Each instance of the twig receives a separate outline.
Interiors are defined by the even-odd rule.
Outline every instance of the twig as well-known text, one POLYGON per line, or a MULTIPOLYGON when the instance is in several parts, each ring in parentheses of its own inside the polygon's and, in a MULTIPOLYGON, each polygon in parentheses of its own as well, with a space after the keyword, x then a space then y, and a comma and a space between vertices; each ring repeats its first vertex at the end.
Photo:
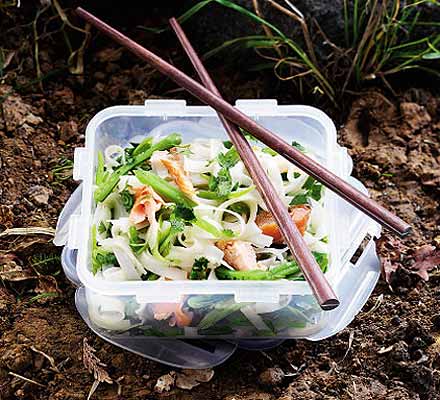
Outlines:
POLYGON ((23 228, 13 228, 7 229, 0 233, 0 238, 10 236, 16 236, 41 235, 55 236, 55 231, 53 228, 47 227, 25 227, 23 228))
POLYGON ((362 315, 365 316, 366 316, 376 311, 381 305, 383 301, 384 296, 382 293, 377 299, 375 303, 371 309, 364 314, 362 315))
POLYGON ((40 383, 25 377, 10 371, 8 374, 22 380, 36 385, 44 388, 47 386, 40 383))
POLYGON ((42 91, 44 90, 41 77, 42 76, 41 71, 39 60, 39 37, 37 28, 37 24, 39 17, 49 8, 49 4, 38 10, 35 18, 33 22, 32 21, 32 26, 34 38, 34 58, 36 71, 37 75, 37 79, 40 87, 41 92, 42 91))
POLYGON ((350 333, 349 339, 348 342, 348 347, 341 361, 342 362, 344 361, 350 351, 351 350, 354 338, 355 332, 353 329, 350 333))
POLYGON ((315 52, 314 51, 313 44, 307 24, 301 12, 299 15, 287 9, 279 4, 273 0, 267 0, 272 6, 299 23, 303 32, 304 39, 309 53, 310 58, 317 67, 318 64, 315 52))
MULTIPOLYGON (((259 5, 258 0, 252 0, 254 9, 257 16, 263 19, 264 17, 262 13, 259 5)), ((272 39, 275 37, 269 27, 263 24, 262 23, 262 28, 267 36, 272 39)), ((281 56, 282 58, 282 54, 280 49, 279 46, 275 46, 275 50, 280 58, 281 56)))
POLYGON ((37 349, 33 346, 31 346, 30 349, 35 352, 41 355, 46 358, 49 362, 51 366, 51 368, 54 372, 58 373, 60 372, 56 365, 55 364, 54 358, 48 355, 42 351, 37 349))

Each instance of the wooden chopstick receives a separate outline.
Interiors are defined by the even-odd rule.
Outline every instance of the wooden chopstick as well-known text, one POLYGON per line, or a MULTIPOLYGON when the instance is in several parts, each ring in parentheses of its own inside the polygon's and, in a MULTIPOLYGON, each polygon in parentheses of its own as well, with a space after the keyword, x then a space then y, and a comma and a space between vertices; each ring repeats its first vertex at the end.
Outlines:
POLYGON ((271 148, 354 206, 384 226, 402 236, 407 235, 411 230, 410 225, 328 170, 267 129, 261 126, 243 113, 170 64, 88 12, 81 8, 75 9, 79 16, 108 36, 144 60, 174 81, 183 88, 205 103, 209 105, 229 120, 250 133, 259 140, 271 148))
MULTIPOLYGON (((339 305, 339 301, 305 242, 289 213, 287 207, 283 204, 270 180, 247 140, 236 127, 219 113, 218 115, 223 125, 263 199, 267 207, 272 214, 280 229, 287 244, 298 263, 305 278, 310 285, 315 296, 321 307, 326 310, 333 309, 339 305)), ((169 22, 203 83, 211 92, 220 97, 221 95, 183 30, 175 18, 171 18, 169 22)))
POLYGON ((195 81, 181 71, 127 37, 91 14, 81 8, 77 8, 77 14, 92 25, 132 52, 140 57, 205 103, 209 105, 229 120, 247 131, 269 147, 273 149, 308 174, 382 225, 402 236, 408 234, 411 230, 410 225, 325 168, 267 129, 261 126, 218 96, 195 81))

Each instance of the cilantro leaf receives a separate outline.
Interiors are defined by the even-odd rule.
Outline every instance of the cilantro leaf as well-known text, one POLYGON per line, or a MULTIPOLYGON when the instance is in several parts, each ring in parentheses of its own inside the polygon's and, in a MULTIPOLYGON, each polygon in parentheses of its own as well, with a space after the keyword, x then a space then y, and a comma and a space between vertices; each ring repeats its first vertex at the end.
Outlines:
POLYGON ((176 218, 179 218, 185 221, 191 221, 195 219, 195 216, 193 211, 191 208, 181 205, 178 204, 174 210, 173 213, 176 218))
POLYGON ((314 178, 309 176, 301 188, 305 191, 299 194, 294 197, 290 204, 291 205, 295 205, 306 204, 309 197, 319 202, 322 196, 323 185, 315 180, 314 178))
POLYGON ((130 211, 132 208, 134 204, 134 196, 126 189, 124 189, 124 190, 120 192, 120 194, 123 206, 126 210, 126 211, 130 211))
POLYGON ((217 178, 217 184, 216 191, 220 197, 226 196, 231 192, 233 188, 232 179, 229 170, 225 168, 222 168, 219 172, 217 178))
POLYGON ((299 143, 300 142, 294 141, 292 142, 292 146, 296 148, 298 150, 304 153, 307 152, 306 148, 299 143))
POLYGON ((139 237, 136 227, 132 226, 131 225, 128 232, 129 234, 129 244, 131 248, 135 254, 139 254, 143 252, 146 248, 147 247, 147 243, 139 237))
POLYGON ((110 265, 119 266, 118 262, 114 254, 110 252, 104 250, 98 246, 96 236, 96 225, 93 225, 91 231, 92 253, 92 272, 94 275, 101 270, 104 265, 110 265))
POLYGON ((189 277, 190 280, 202 280, 207 278, 209 260, 204 257, 199 257, 201 258, 195 259, 195 260, 191 271, 189 277))
POLYGON ((159 249, 159 253, 164 256, 168 255, 176 239, 178 233, 183 232, 187 223, 190 223, 196 219, 194 213, 192 209, 181 205, 176 205, 169 218, 170 228, 165 237, 160 244, 159 249))
POLYGON ((231 168, 235 165, 237 164, 240 159, 240 157, 236 149, 235 148, 231 148, 225 153, 220 153, 217 158, 218 162, 222 168, 231 168))

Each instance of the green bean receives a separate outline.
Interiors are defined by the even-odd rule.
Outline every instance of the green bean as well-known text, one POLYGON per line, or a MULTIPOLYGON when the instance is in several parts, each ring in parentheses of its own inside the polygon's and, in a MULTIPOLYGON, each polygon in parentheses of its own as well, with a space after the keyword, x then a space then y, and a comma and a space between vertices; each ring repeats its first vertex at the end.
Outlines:
POLYGON ((111 174, 109 178, 107 179, 95 190, 94 197, 97 202, 102 202, 112 191, 119 181, 120 177, 126 174, 135 168, 135 167, 149 159, 155 151, 167 150, 180 144, 181 142, 181 136, 178 134, 171 134, 153 145, 145 151, 135 156, 132 162, 124 165, 111 174))
POLYGON ((190 199, 182 192, 179 189, 172 185, 164 179, 149 171, 140 170, 136 170, 135 174, 141 183, 151 186, 154 190, 156 192, 167 200, 190 208, 194 207, 197 203, 190 199))

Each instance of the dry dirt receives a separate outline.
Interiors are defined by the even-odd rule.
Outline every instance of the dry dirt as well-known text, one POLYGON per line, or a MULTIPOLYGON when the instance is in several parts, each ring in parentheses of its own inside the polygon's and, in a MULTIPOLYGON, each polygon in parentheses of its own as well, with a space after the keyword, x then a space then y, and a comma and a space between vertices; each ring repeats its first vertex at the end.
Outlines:
MULTIPOLYGON (((414 232, 399 244, 399 258, 393 260, 396 271, 388 284, 383 279, 362 311, 351 325, 333 338, 317 343, 291 340, 272 350, 264 352, 239 351, 226 363, 216 368, 213 379, 189 391, 174 388, 159 395, 154 388, 158 378, 172 369, 113 347, 92 334, 76 312, 73 299, 74 290, 63 275, 59 262, 59 250, 52 246, 48 235, 0 237, 0 399, 85 399, 95 379, 83 365, 83 341, 86 337, 111 378, 119 384, 100 384, 93 399, 191 399, 258 400, 385 399, 394 400, 439 399, 440 381, 440 274, 434 268, 427 283, 410 271, 415 249, 426 244, 440 245, 440 203, 440 98, 423 89, 404 90, 396 98, 377 89, 347 99, 345 107, 351 110, 339 128, 340 142, 347 147, 355 162, 355 175, 366 184, 373 198, 390 208, 414 226, 414 232), (28 382, 11 374, 17 374, 32 381, 28 382)), ((66 53, 56 44, 59 36, 47 36, 41 42, 39 52, 43 80, 36 84, 32 40, 29 23, 34 17, 35 9, 27 6, 19 16, 14 10, 1 15, 0 27, 6 34, 2 48, 15 53, 0 77, 0 231, 9 228, 34 226, 55 228, 58 213, 76 185, 71 178, 70 162, 74 147, 83 145, 85 125, 98 110, 114 104, 140 103, 148 96, 182 97, 181 93, 144 65, 100 37, 86 50, 85 75, 77 78, 65 71, 66 53)), ((267 88, 271 83, 262 74, 244 78, 239 73, 221 76, 219 82, 226 83, 226 98, 268 96, 267 88)), ((380 246, 381 257, 389 256, 387 246, 380 246)), ((395 246, 390 234, 385 233, 385 240, 395 246)), ((335 109, 324 110, 336 116, 335 109)), ((289 97, 280 92, 281 100, 289 97)))

